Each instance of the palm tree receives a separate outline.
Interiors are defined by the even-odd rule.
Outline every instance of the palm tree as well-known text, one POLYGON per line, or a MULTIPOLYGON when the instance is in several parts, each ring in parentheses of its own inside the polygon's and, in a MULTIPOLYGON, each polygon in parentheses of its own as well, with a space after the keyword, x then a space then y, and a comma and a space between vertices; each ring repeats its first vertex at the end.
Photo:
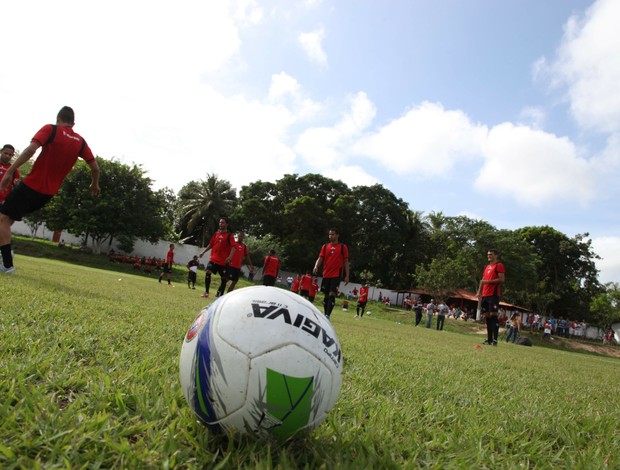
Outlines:
POLYGON ((207 174, 206 180, 193 181, 184 186, 179 193, 180 230, 185 237, 183 240, 205 246, 209 239, 210 235, 218 229, 218 221, 220 217, 230 213, 237 201, 236 191, 228 181, 219 179, 215 174, 207 174))

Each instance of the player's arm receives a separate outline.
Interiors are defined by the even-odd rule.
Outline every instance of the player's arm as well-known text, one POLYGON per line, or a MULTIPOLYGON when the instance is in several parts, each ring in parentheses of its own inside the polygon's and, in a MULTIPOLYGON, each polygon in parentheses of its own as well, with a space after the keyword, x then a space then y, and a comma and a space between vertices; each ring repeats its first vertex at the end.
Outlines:
POLYGON ((505 281, 505 273, 501 272, 498 272, 498 277, 494 279, 487 280, 481 279, 479 290, 480 290, 483 284, 503 284, 505 281))
POLYGON ((323 259, 320 255, 319 258, 316 260, 315 265, 313 269, 313 274, 316 275, 317 275, 318 271, 321 266, 323 262, 323 259))
POLYGON ((100 170, 95 157, 87 162, 90 168, 91 174, 91 178, 90 191, 93 196, 96 196, 100 194, 100 189, 99 182, 100 170))
POLYGON ((348 284, 349 280, 349 262, 347 257, 346 259, 344 259, 345 278, 344 281, 346 286, 348 284))
POLYGON ((8 186, 12 182, 15 171, 31 158, 34 154, 41 146, 40 142, 33 140, 21 153, 20 155, 13 163, 6 172, 3 177, 0 181, 0 192, 4 191, 8 186))
POLYGON ((237 249, 237 247, 233 247, 228 257, 226 258, 225 263, 227 265, 229 264, 232 259, 233 256, 237 249))

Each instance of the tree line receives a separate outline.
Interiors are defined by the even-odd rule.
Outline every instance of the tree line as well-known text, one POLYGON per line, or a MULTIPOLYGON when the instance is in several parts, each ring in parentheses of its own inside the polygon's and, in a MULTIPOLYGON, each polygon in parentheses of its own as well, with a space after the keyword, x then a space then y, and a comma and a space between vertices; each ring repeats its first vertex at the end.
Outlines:
POLYGON ((218 218, 223 215, 230 217, 234 230, 243 230, 254 261, 258 264, 271 247, 276 250, 286 271, 310 272, 330 227, 338 227, 341 241, 349 246, 352 282, 364 280, 379 287, 404 290, 417 288, 428 290, 440 297, 457 288, 476 291, 489 247, 497 249, 507 269, 507 280, 503 293, 504 301, 527 307, 537 312, 587 321, 604 327, 619 319, 620 286, 616 283, 601 286, 594 261, 599 258, 593 251, 588 233, 568 236, 549 226, 524 227, 514 230, 497 229, 487 222, 462 216, 447 216, 442 213, 416 211, 382 185, 348 187, 345 183, 316 174, 286 175, 274 182, 257 181, 244 186, 238 191, 227 181, 209 173, 203 180, 190 181, 177 193, 168 188, 153 191, 152 181, 141 167, 98 157, 101 173, 102 195, 95 199, 88 194, 88 166, 82 162, 70 173, 57 197, 46 207, 26 220, 33 230, 43 222, 50 230, 65 230, 89 242, 96 252, 105 251, 115 242, 123 251, 131 252, 136 239, 155 241, 160 239, 205 246, 217 228, 218 218))

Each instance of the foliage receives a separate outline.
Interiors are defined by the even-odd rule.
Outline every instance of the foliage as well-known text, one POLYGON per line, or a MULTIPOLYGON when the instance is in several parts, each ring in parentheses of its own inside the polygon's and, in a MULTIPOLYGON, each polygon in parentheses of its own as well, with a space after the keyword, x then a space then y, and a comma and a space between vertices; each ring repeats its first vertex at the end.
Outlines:
POLYGON ((179 203, 176 195, 172 189, 166 187, 159 190, 155 193, 156 197, 162 204, 162 218, 164 229, 164 239, 175 242, 179 242, 181 238, 179 233, 174 230, 178 224, 178 216, 179 212, 178 207, 179 203))
POLYGON ((31 231, 32 238, 35 238, 37 235, 38 229, 45 225, 50 213, 50 207, 51 206, 47 205, 42 208, 23 217, 23 221, 27 224, 31 231))
POLYGON ((615 323, 620 322, 620 283, 609 283, 604 286, 604 291, 596 295, 593 299, 590 305, 590 321, 596 326, 605 330, 615 323))
POLYGON ((90 169, 86 163, 80 161, 66 179, 60 191, 49 205, 49 213, 46 225, 53 230, 65 230, 78 236, 91 237, 96 252, 100 251, 105 240, 110 246, 114 238, 122 238, 126 242, 138 238, 154 242, 163 236, 164 228, 162 216, 164 208, 162 202, 151 189, 151 180, 145 176, 144 170, 136 165, 130 166, 117 161, 97 158, 101 173, 100 179, 101 193, 98 197, 92 197, 89 192, 90 176, 90 169))
POLYGON ((203 246, 207 245, 212 234, 218 230, 218 221, 223 216, 229 216, 237 201, 236 191, 228 181, 219 179, 215 174, 208 174, 206 180, 193 181, 183 186, 178 195, 178 202, 177 231, 181 234, 182 242, 203 246))
POLYGON ((467 275, 465 266, 461 264, 456 260, 445 257, 434 258, 426 269, 423 265, 418 265, 416 272, 416 278, 418 283, 421 288, 430 292, 437 301, 446 301, 450 293, 461 287, 460 279, 467 275))
POLYGON ((440 213, 430 213, 426 222, 430 232, 430 244, 432 248, 432 258, 429 265, 418 266, 416 277, 419 283, 440 287, 442 282, 450 283, 442 287, 443 291, 463 288, 473 292, 477 291, 482 272, 486 263, 488 249, 496 249, 500 254, 500 260, 507 268, 506 283, 502 288, 502 295, 506 301, 529 306, 530 294, 536 284, 536 269, 538 262, 536 255, 529 245, 512 231, 498 230, 487 222, 469 218, 465 216, 448 217, 440 213), (444 260, 441 264, 435 260, 444 260))
POLYGON ((287 257, 289 271, 304 271, 312 268, 322 244, 326 242, 329 228, 335 225, 340 231, 343 243, 351 244, 350 228, 342 219, 352 201, 346 198, 351 192, 344 183, 315 174, 308 174, 303 176, 293 175, 286 175, 275 183, 256 182, 242 188, 240 192, 239 205, 233 217, 249 233, 259 238, 269 234, 281 244, 287 257))
POLYGON ((408 210, 407 204, 381 185, 349 189, 344 183, 314 174, 301 175, 287 175, 275 183, 256 182, 242 188, 237 209, 234 216, 248 232, 258 238, 271 234, 282 246, 287 256, 289 270, 301 272, 312 268, 321 247, 326 242, 329 228, 334 227, 340 231, 340 241, 349 246, 352 279, 360 279, 360 272, 371 270, 378 281, 395 287, 408 286, 410 282, 408 273, 413 271, 417 262, 424 258, 425 236, 419 214, 408 210))
POLYGON ((517 235, 532 247, 540 262, 537 266, 537 272, 539 300, 538 310, 564 316, 570 318, 580 318, 583 313, 588 311, 589 303, 594 296, 601 292, 601 287, 597 277, 598 272, 595 266, 595 260, 600 258, 592 251, 591 242, 587 233, 579 234, 572 238, 548 226, 541 227, 526 227, 516 230, 517 235))
POLYGON ((276 254, 282 265, 286 265, 287 261, 287 256, 282 246, 270 234, 260 239, 250 236, 246 236, 244 242, 248 248, 249 255, 255 267, 258 269, 262 268, 264 259, 268 254, 271 249, 275 250, 276 254))

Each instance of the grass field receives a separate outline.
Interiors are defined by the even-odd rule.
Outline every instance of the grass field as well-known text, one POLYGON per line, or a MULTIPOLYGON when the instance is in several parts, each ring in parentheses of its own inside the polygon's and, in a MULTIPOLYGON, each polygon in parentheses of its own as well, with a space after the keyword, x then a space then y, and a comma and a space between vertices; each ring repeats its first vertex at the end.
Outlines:
POLYGON ((184 334, 198 312, 207 302, 181 282, 172 289, 148 276, 99 268, 17 254, 17 276, 0 276, 0 468, 352 468, 620 468, 620 359, 539 347, 528 348, 502 342, 498 347, 475 348, 483 338, 472 329, 448 320, 445 332, 412 327, 409 319, 365 317, 361 321, 337 308, 332 318, 344 353, 344 379, 339 401, 325 423, 308 435, 278 444, 211 434, 195 420, 181 393, 178 377, 178 358, 184 334))

